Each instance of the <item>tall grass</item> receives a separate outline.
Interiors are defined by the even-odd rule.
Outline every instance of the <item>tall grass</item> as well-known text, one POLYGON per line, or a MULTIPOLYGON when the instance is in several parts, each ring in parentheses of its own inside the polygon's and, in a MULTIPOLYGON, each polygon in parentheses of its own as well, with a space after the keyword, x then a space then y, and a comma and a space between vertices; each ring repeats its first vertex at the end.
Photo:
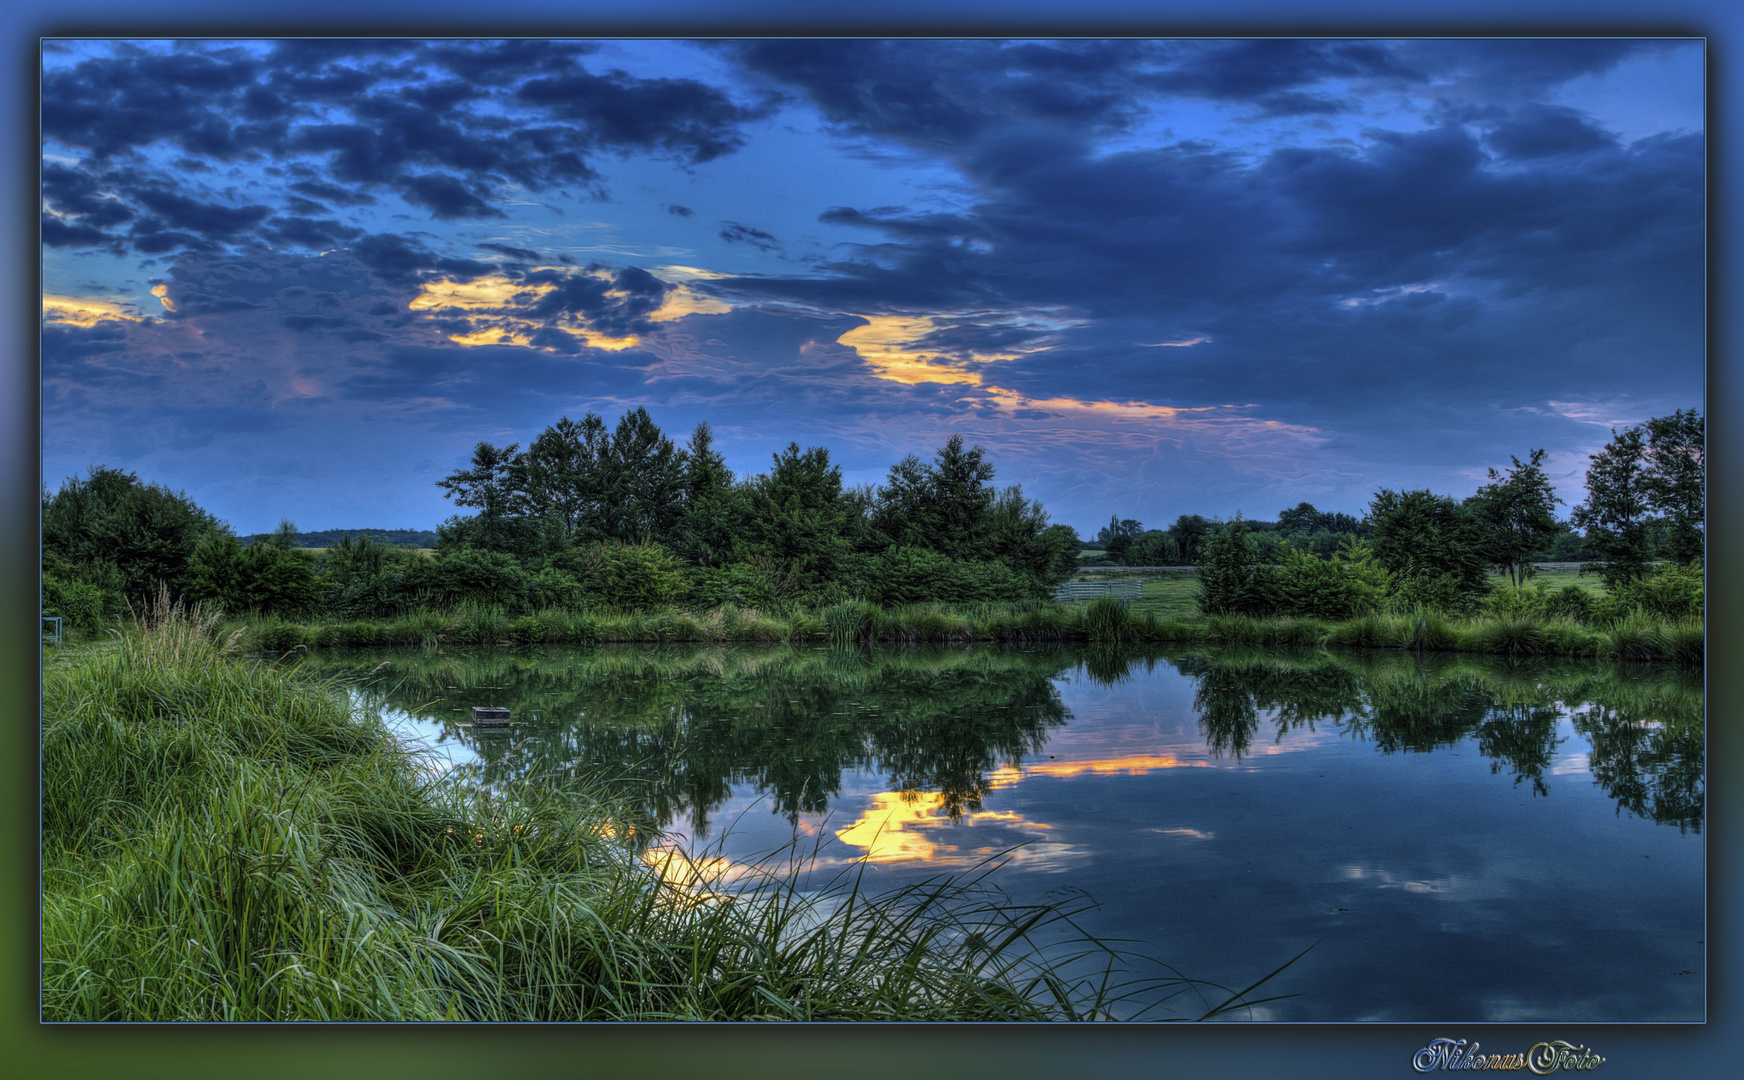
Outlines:
MULTIPOLYGON (((857 879, 802 893, 791 878, 760 874, 729 889, 666 876, 645 861, 604 799, 532 788, 494 795, 446 785, 333 688, 297 671, 238 659, 211 616, 164 603, 122 634, 119 648, 45 672, 43 726, 43 1016, 50 1020, 1085 1019, 1135 1010, 1134 993, 1154 1002, 1200 985, 1172 974, 1142 983, 1124 976, 1126 959, 1076 931, 1071 906, 1012 906, 974 881, 942 879, 877 897, 860 892, 857 879), (1044 958, 1038 940, 1076 940, 1078 956, 1044 958), (1068 977, 1062 964, 1090 962, 1100 974, 1068 977)), ((474 624, 501 630, 486 612, 474 624)))
POLYGON ((253 616, 241 624, 243 646, 251 651, 277 654, 301 648, 469 644, 535 644, 785 642, 846 644, 995 641, 1034 643, 1081 641, 1101 643, 1201 643, 1236 646, 1370 648, 1522 655, 1646 659, 1698 666, 1703 660, 1705 638, 1700 620, 1668 620, 1635 613, 1603 622, 1582 621, 1566 615, 1525 614, 1503 605, 1494 612, 1459 618, 1423 605, 1396 612, 1373 612, 1337 622, 1295 617, 1160 617, 1154 612, 1134 612, 1104 597, 1086 604, 1058 604, 1048 601, 960 604, 920 603, 884 608, 862 601, 847 601, 814 610, 789 606, 771 611, 727 606, 700 612, 664 609, 601 612, 549 609, 511 619, 495 607, 471 606, 451 612, 421 610, 389 620, 301 623, 253 616))

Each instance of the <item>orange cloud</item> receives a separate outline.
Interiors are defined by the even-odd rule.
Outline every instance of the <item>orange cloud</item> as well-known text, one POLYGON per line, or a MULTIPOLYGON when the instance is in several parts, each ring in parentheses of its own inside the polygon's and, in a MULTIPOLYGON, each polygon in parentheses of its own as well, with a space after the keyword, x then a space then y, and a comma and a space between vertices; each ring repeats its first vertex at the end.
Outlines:
POLYGON ((43 299, 43 318, 49 323, 82 327, 91 327, 102 321, 118 321, 141 322, 143 318, 123 306, 111 301, 44 294, 43 299))

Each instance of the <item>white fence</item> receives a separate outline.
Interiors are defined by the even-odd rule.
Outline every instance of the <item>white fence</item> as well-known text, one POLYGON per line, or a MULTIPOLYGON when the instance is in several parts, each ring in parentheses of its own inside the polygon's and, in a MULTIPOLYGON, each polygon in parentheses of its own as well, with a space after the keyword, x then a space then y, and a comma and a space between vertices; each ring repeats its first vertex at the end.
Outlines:
POLYGON ((1124 604, 1143 597, 1143 582, 1138 580, 1100 581, 1095 582, 1079 581, 1067 582, 1056 587, 1053 598, 1057 601, 1068 601, 1090 599, 1107 596, 1118 599, 1124 604))

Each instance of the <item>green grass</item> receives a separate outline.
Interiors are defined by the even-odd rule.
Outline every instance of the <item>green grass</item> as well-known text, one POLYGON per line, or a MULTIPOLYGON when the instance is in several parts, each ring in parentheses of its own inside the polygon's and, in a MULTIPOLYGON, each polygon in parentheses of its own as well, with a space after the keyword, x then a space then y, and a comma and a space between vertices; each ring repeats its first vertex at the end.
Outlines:
MULTIPOLYGON (((1126 975, 1128 959, 1074 930, 1074 905, 1011 905, 981 877, 936 880, 870 897, 849 877, 801 893, 794 878, 755 872, 731 888, 690 875, 660 873, 606 800, 531 788, 492 794, 445 785, 332 687, 291 669, 235 658, 236 631, 219 638, 216 622, 163 603, 109 649, 92 649, 45 668, 42 743, 42 1012, 47 1021, 799 1019, 911 1020, 1092 1019, 1155 1005, 1204 986, 1174 974, 1143 980, 1126 975), (1062 963, 1100 965, 1100 976, 1064 976, 1062 963), (1043 961, 1035 941, 1054 942, 1043 961)), ((1252 999, 1232 995, 1203 1015, 1228 1011, 1252 999)))

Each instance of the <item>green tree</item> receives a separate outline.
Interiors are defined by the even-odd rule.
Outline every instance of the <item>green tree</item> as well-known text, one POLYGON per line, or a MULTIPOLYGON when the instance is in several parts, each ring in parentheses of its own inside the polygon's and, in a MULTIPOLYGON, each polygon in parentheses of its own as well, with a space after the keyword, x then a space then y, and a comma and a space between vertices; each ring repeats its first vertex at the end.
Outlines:
POLYGON ((1703 557, 1705 546, 1705 428, 1703 416, 1693 408, 1650 420, 1646 424, 1647 437, 1646 467, 1643 483, 1648 502, 1663 518, 1667 527, 1663 555, 1672 562, 1684 565, 1703 557))
POLYGON ((1043 585, 1051 586, 1069 577, 1076 570, 1077 536, 1070 527, 1049 525, 1049 516, 1041 503, 1024 496, 1020 485, 1012 485, 999 492, 983 515, 984 535, 980 551, 971 557, 977 561, 997 560, 1015 572, 1043 585))
POLYGON ((517 443, 501 447, 482 441, 475 446, 470 468, 456 471, 436 484, 444 490, 444 497, 452 499, 457 506, 477 508, 480 512, 475 521, 467 523, 459 535, 477 546, 488 549, 498 549, 510 539, 508 521, 517 508, 519 485, 517 443))
POLYGON ((1590 456, 1591 465, 1586 476, 1587 500, 1572 511, 1571 520, 1586 533, 1586 546, 1601 554, 1600 572, 1608 587, 1618 587, 1640 578, 1647 570, 1650 555, 1648 537, 1649 500, 1646 467, 1647 446, 1644 429, 1640 425, 1619 432, 1612 428, 1613 439, 1598 453, 1590 456))
POLYGON ((1375 561, 1396 577, 1420 584, 1445 579, 1457 593, 1468 598, 1486 592, 1489 561, 1483 527, 1473 513, 1447 496, 1437 496, 1426 490, 1401 492, 1384 490, 1377 492, 1369 508, 1368 527, 1375 561))
POLYGON ((179 596, 186 588, 188 563, 201 540, 215 533, 229 533, 229 529, 185 495, 155 483, 142 484, 134 473, 95 465, 84 478, 69 478, 52 497, 44 491, 42 502, 42 543, 45 565, 81 579, 100 582, 115 577, 123 595, 136 606, 149 600, 161 582, 179 596))
POLYGON ((604 507, 607 536, 625 544, 642 544, 666 540, 681 516, 685 479, 684 454, 656 426, 645 409, 639 407, 621 418, 611 438, 604 507))
POLYGON ((590 411, 579 424, 565 416, 534 439, 516 462, 510 487, 519 498, 517 509, 535 520, 545 550, 559 550, 604 536, 602 507, 605 497, 604 468, 610 442, 603 420, 590 411))
POLYGON ((816 446, 803 451, 793 442, 786 450, 775 455, 771 472, 757 477, 749 484, 746 531, 753 554, 763 554, 794 570, 801 588, 822 584, 831 577, 850 548, 846 537, 840 468, 830 464, 828 449, 816 446))
POLYGON ((1179 516, 1167 532, 1175 539, 1181 559, 1189 565, 1197 565, 1201 559, 1201 547, 1206 537, 1219 526, 1214 522, 1198 514, 1179 516))
POLYGON ((1255 586, 1257 563, 1252 539, 1247 532, 1247 523, 1238 518, 1226 525, 1214 528, 1203 542, 1198 579, 1198 606, 1208 616, 1255 612, 1258 606, 1255 586))
POLYGON ((681 508, 670 546, 676 555, 693 566, 722 567, 735 559, 744 525, 744 498, 722 456, 713 449, 712 428, 704 421, 695 428, 685 453, 681 508))
POLYGON ((1531 573, 1533 558, 1560 533, 1561 527, 1555 516, 1554 505, 1560 501, 1542 467, 1545 449, 1531 450, 1528 463, 1523 464, 1515 457, 1511 457, 1512 467, 1505 476, 1492 468, 1487 471, 1491 483, 1480 488, 1466 503, 1483 527, 1486 553, 1493 564, 1506 567, 1513 585, 1519 587, 1531 573))
POLYGON ((878 547, 900 546, 935 550, 957 559, 984 559, 990 556, 988 544, 993 523, 988 518, 998 494, 990 483, 996 472, 980 446, 965 449, 961 435, 953 434, 928 465, 911 455, 892 467, 880 491, 870 519, 878 547))
POLYGON ((1110 523, 1099 531, 1096 537, 1097 541, 1106 545, 1120 537, 1134 538, 1142 534, 1143 530, 1142 522, 1132 519, 1122 519, 1116 514, 1111 517, 1110 523))

